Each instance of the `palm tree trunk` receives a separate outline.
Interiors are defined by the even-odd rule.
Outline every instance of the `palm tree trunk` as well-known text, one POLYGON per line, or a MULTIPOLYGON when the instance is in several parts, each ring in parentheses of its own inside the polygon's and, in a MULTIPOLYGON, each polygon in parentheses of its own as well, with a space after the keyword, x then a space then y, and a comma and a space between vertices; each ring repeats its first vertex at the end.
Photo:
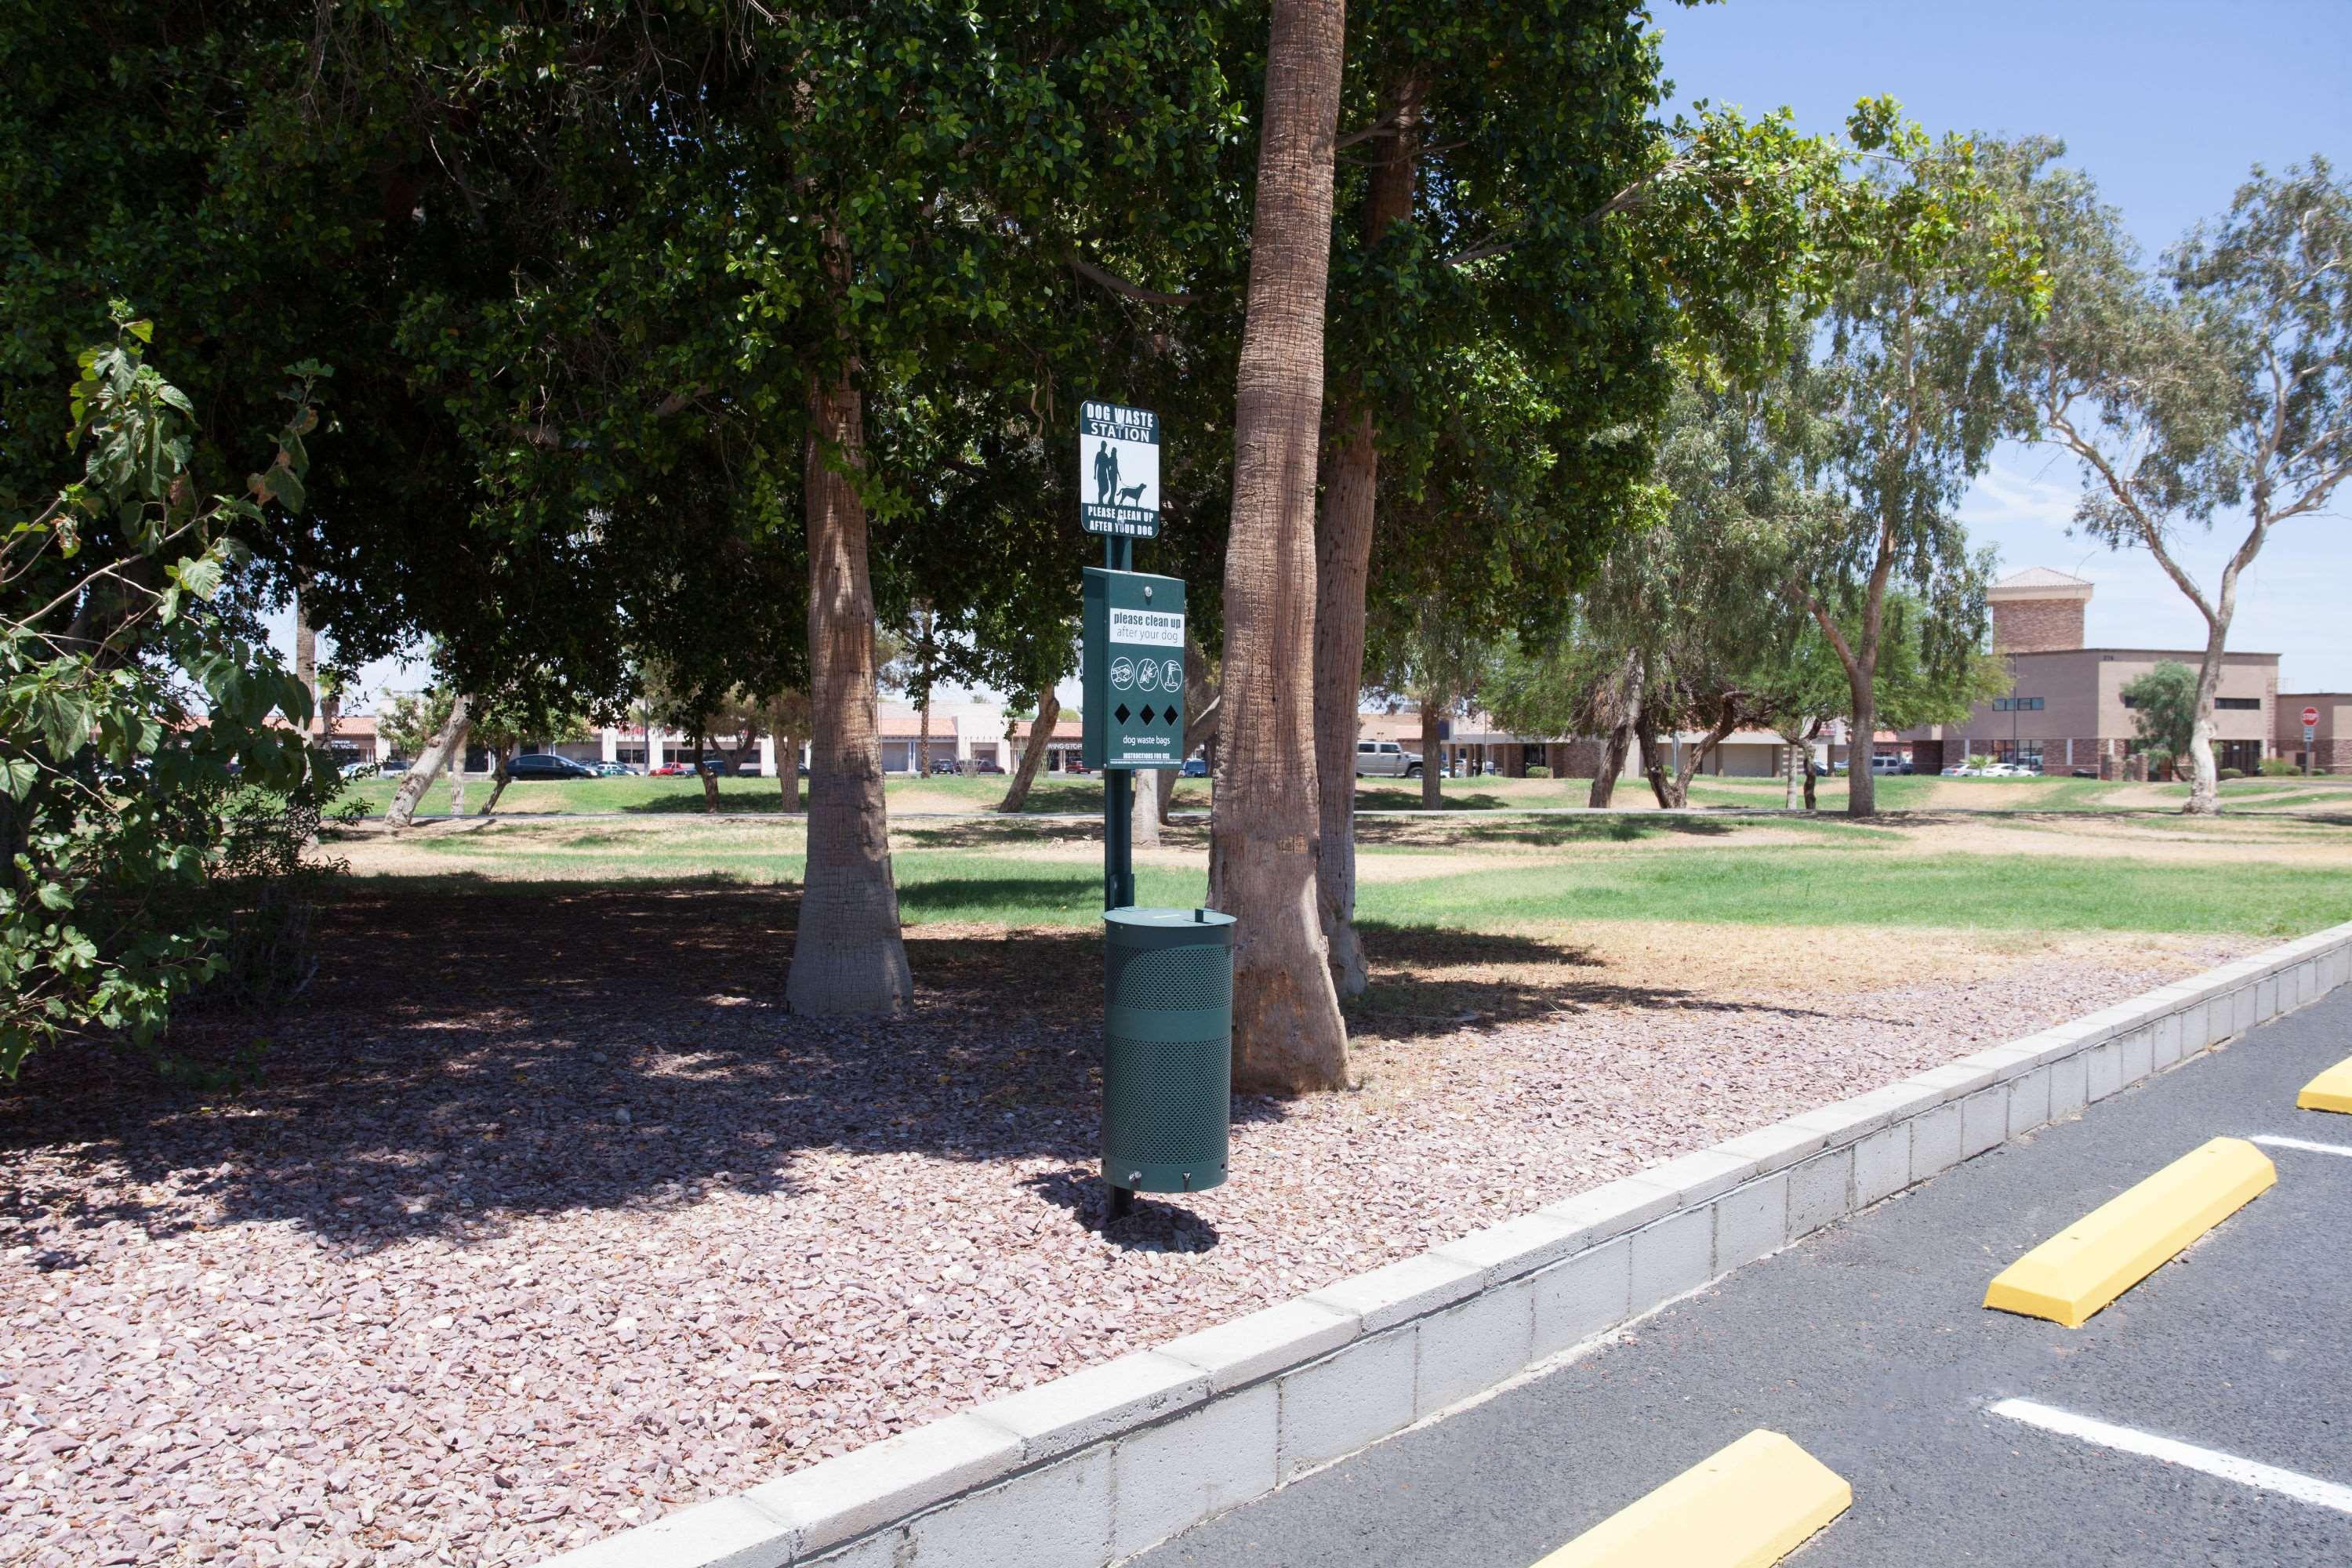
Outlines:
POLYGON ((1057 693, 1050 684, 1041 689, 1031 730, 1005 795, 995 809, 1002 813, 1017 813, 1024 809, 1027 797, 1047 753, 1052 735, 1058 721, 1060 706, 1057 693))
MULTIPOLYGON (((1341 447, 1333 459, 1318 522, 1315 657, 1315 727, 1320 835, 1318 866, 1318 907, 1336 987, 1342 996, 1358 995, 1369 981, 1353 920, 1355 891, 1355 755, 1366 637, 1365 597, 1376 516, 1378 447, 1374 416, 1359 393, 1341 447)), ((1418 155, 1419 82, 1409 72, 1387 93, 1380 117, 1388 129, 1373 140, 1372 170, 1365 198, 1364 226, 1366 242, 1375 245, 1392 224, 1411 217, 1418 155)))
POLYGON ((877 730, 873 600, 868 573, 866 515, 848 475, 863 465, 862 396, 845 375, 829 386, 813 376, 809 387, 810 432, 803 459, 811 579, 807 611, 813 747, 804 881, 787 986, 787 1007, 795 1014, 859 1015, 896 1011, 912 998, 895 892, 877 730))
POLYGON ((417 806, 437 774, 457 756, 461 756, 470 722, 470 698, 461 693, 454 699, 448 716, 403 778, 386 812, 387 825, 404 828, 412 826, 417 806))
POLYGON ((1211 903, 1236 917, 1234 1088, 1242 1092, 1290 1093, 1345 1086, 1348 1047, 1317 902, 1318 793, 1314 740, 1315 492, 1323 384, 1323 331, 1328 269, 1336 132, 1344 51, 1343 0, 1275 0, 1265 71, 1261 148, 1245 321, 1237 374, 1234 487, 1223 594, 1225 706, 1212 823, 1211 903))

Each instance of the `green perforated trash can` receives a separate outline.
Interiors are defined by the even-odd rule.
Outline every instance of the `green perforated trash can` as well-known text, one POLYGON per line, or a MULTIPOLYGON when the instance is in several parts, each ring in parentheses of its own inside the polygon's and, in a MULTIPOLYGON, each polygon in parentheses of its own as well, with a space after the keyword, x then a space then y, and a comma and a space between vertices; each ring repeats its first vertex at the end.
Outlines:
POLYGON ((1126 907, 1106 911, 1106 1016, 1102 1171, 1117 1205, 1127 1193, 1201 1191, 1223 1183, 1227 1170, 1230 1111, 1234 917, 1213 910, 1126 907))

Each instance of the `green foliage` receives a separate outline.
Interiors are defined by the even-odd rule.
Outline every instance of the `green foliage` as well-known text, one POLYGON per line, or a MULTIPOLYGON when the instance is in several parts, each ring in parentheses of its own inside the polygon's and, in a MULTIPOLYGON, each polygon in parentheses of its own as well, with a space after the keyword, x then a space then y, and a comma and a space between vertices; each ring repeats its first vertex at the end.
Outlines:
POLYGON ((2197 715, 2197 673, 2185 664, 2167 659, 2124 686, 2121 694, 2130 710, 2141 750, 2149 755, 2151 768, 2180 764, 2189 754, 2197 715))
POLYGON ((0 1073, 13 1074, 30 1052, 65 1035, 99 1031, 151 1048, 175 1003, 204 983, 226 973, 257 995, 284 994, 302 945, 281 931, 257 944, 256 889, 283 880, 339 782, 303 742, 310 696, 222 594, 247 554, 233 529, 268 530, 302 504, 318 364, 290 368, 273 458, 238 493, 203 497, 193 481, 191 401, 143 360, 153 329, 117 304, 113 342, 82 354, 70 404, 69 442, 86 452, 82 473, 35 515, 0 527, 0 1073))
POLYGON ((2291 757, 2280 756, 2266 756, 2261 760, 2260 771, 2263 775, 2268 777, 2301 777, 2304 769, 2291 757))

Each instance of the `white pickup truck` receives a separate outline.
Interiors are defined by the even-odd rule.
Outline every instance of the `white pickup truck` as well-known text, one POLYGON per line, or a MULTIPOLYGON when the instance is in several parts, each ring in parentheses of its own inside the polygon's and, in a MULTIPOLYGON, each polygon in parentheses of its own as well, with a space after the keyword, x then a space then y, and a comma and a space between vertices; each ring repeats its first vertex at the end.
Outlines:
POLYGON ((1396 741, 1360 741, 1357 751, 1355 772, 1357 776, 1421 777, 1424 766, 1421 752, 1404 751, 1396 741))

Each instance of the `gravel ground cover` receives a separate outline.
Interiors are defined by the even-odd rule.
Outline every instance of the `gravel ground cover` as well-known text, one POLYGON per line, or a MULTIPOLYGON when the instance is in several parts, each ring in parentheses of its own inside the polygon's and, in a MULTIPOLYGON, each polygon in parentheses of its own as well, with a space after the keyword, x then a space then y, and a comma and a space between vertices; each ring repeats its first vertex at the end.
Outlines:
MULTIPOLYGON (((776 889, 444 890, 360 885, 327 918, 330 963, 299 1016, 273 1019, 263 1085, 206 1104, 91 1053, 37 1058, 0 1107, 0 1563, 521 1563, 1046 1378, 1322 1285, 1671 1156, 2158 984, 2257 945, 2232 938, 2083 940, 1741 931, 1620 922, 1563 935, 1371 932, 1376 984, 1357 1017, 1363 1088, 1301 1104, 1241 1103, 1231 1184, 1179 1205, 1152 1200, 1108 1231, 1089 1161, 1097 1104, 1098 955, 1092 933, 924 927, 909 935, 921 1005, 899 1022, 850 1028, 787 1018, 781 990, 793 900, 776 889)), ((228 1016, 194 1020, 182 1045, 226 1054, 257 1026, 228 1016)))

